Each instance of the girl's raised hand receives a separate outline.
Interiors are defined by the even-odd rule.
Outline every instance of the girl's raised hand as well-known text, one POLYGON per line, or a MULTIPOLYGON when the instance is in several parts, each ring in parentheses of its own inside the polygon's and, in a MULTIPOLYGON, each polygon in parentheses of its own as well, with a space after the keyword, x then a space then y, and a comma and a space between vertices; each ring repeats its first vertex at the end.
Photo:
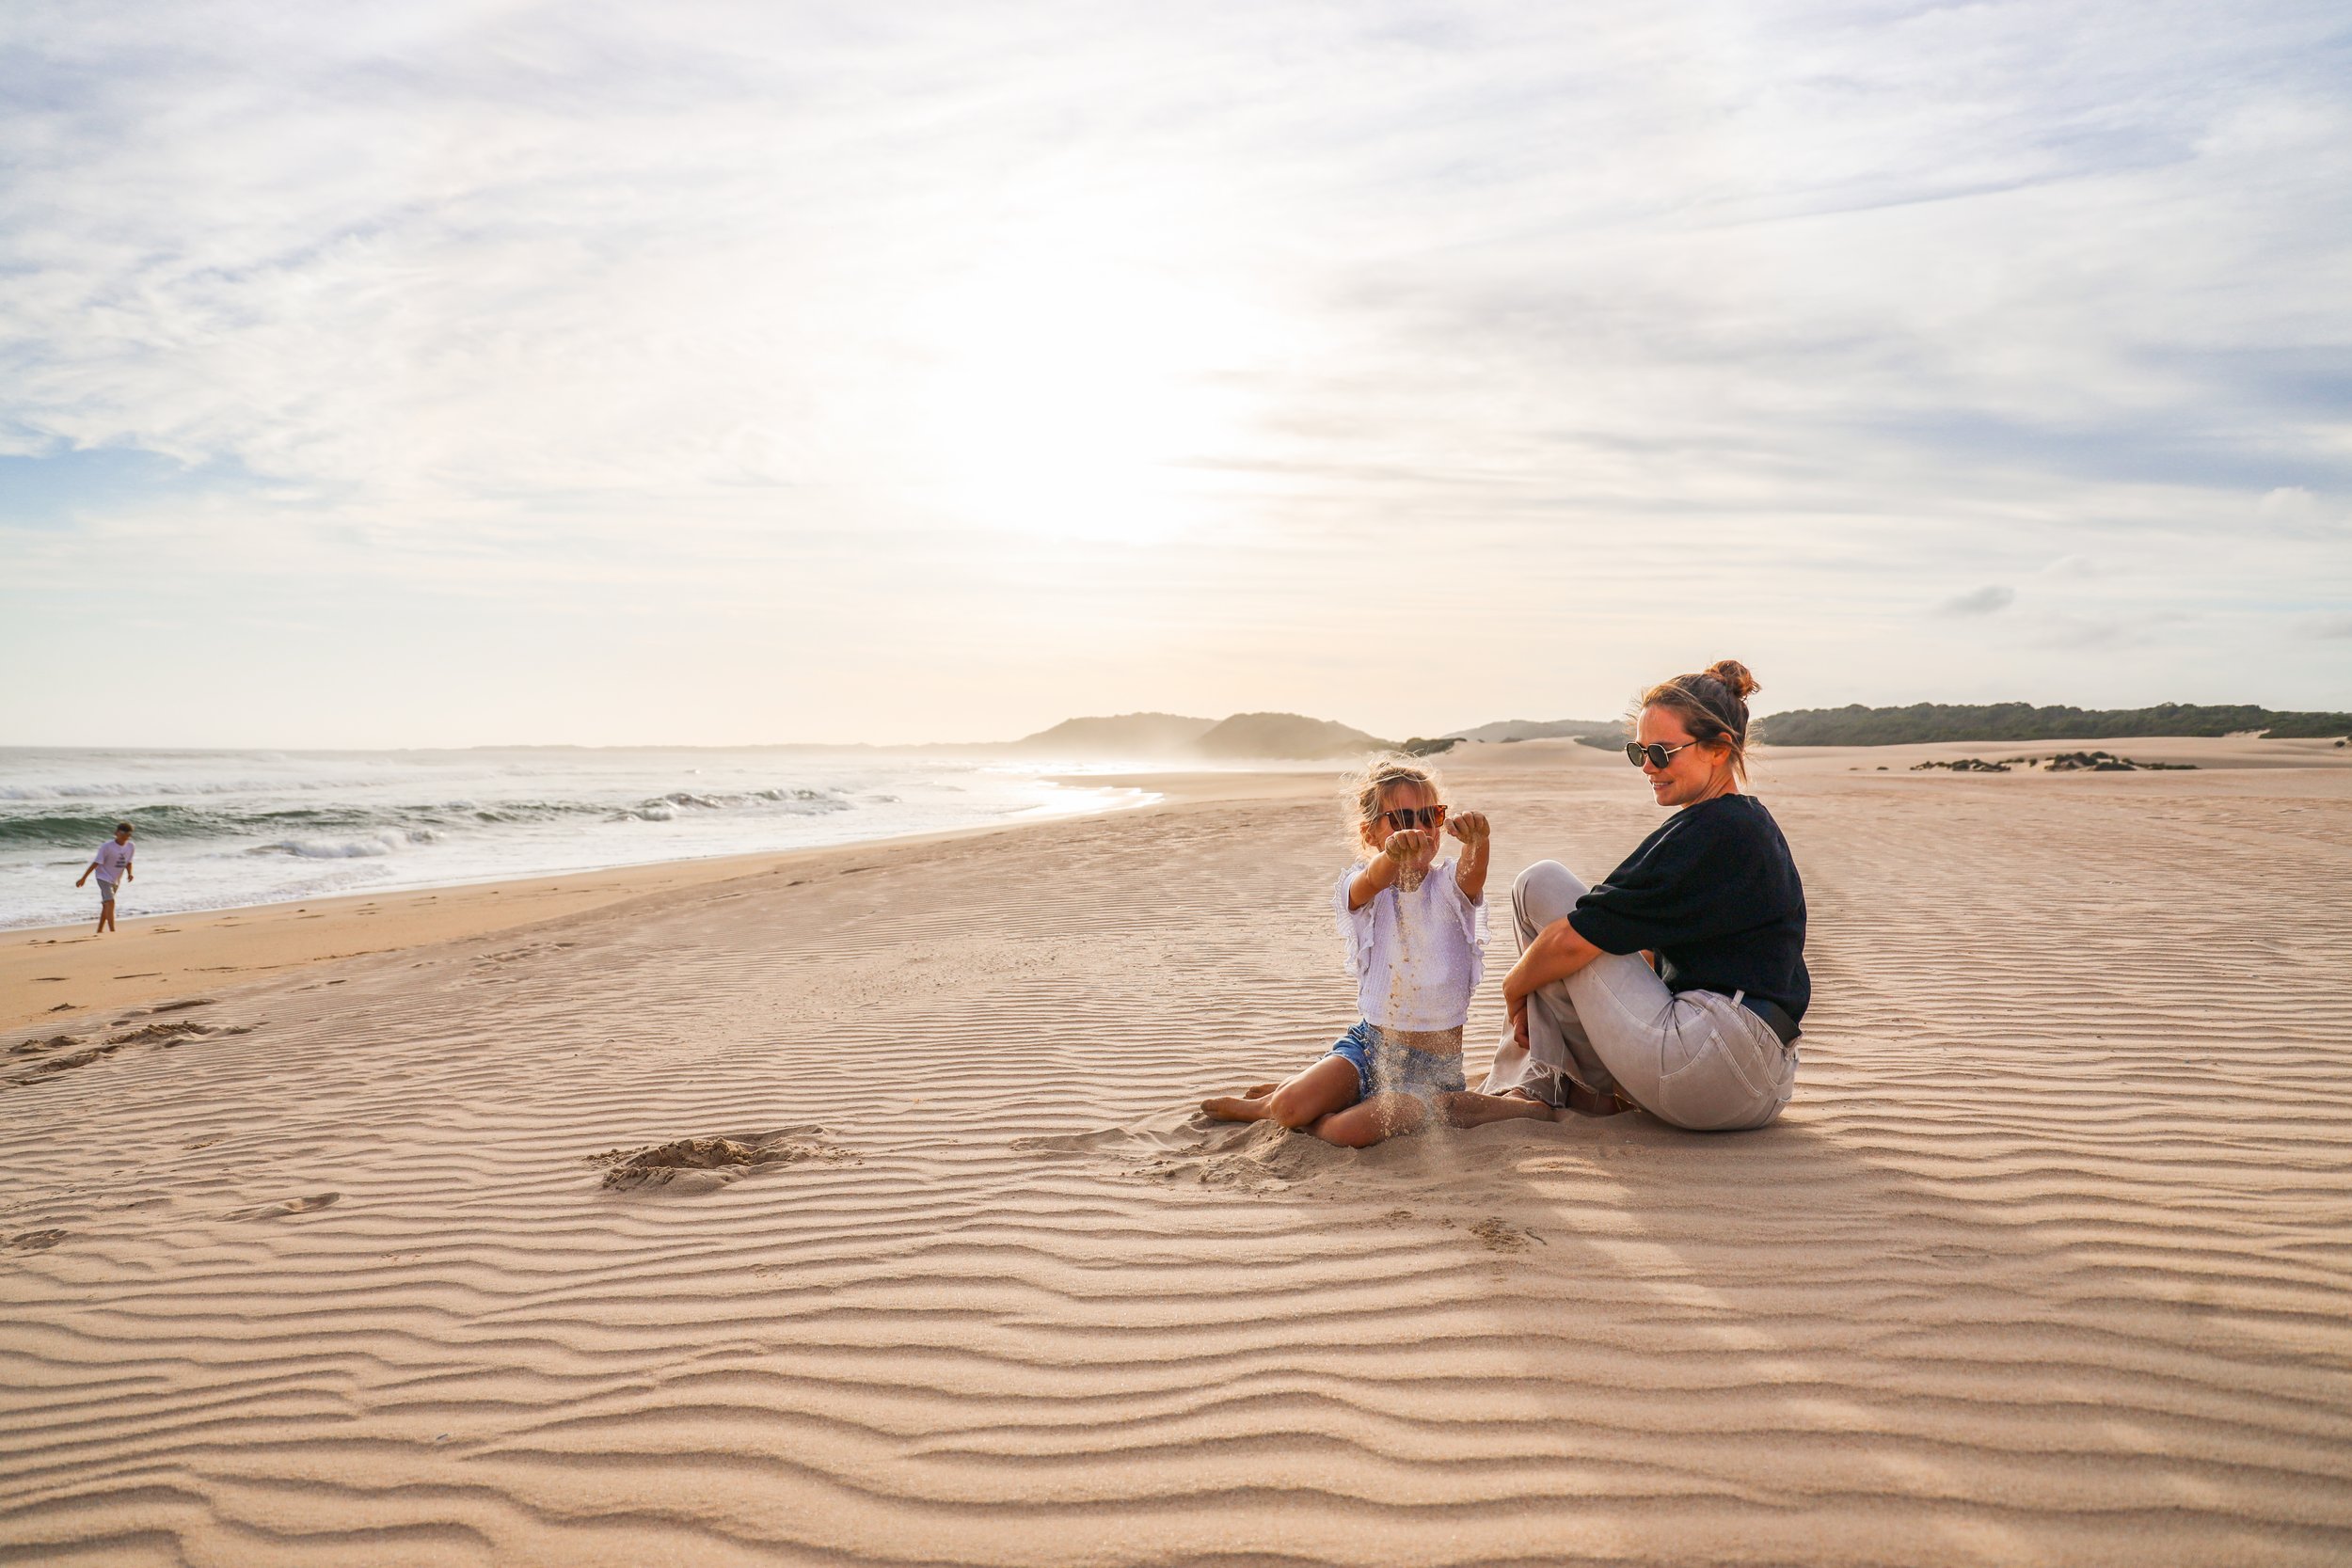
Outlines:
POLYGON ((1382 848, 1383 856, 1403 867, 1411 865, 1433 847, 1434 833, 1428 830, 1407 829, 1394 832, 1390 835, 1382 848))
POLYGON ((1446 830, 1468 846, 1475 847, 1486 842, 1490 836, 1489 823, 1484 814, 1476 812, 1464 812, 1448 819, 1446 830))

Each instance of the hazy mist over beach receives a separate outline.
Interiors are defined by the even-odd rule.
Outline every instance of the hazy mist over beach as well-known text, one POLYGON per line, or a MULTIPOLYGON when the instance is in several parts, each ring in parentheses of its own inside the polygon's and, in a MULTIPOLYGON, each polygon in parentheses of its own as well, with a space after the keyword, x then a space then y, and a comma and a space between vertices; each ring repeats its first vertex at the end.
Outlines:
POLYGON ((1022 735, 1079 713, 1288 709, 1396 736, 1502 715, 1613 714, 1645 679, 1735 652, 1763 675, 1765 708, 1865 701, 2344 705, 2352 683, 2352 92, 2342 8, 2327 5, 1135 8, 1033 5, 803 8, 15 6, 1 22, 0 267, 0 736, 21 744, 294 746, 966 740, 1022 735))

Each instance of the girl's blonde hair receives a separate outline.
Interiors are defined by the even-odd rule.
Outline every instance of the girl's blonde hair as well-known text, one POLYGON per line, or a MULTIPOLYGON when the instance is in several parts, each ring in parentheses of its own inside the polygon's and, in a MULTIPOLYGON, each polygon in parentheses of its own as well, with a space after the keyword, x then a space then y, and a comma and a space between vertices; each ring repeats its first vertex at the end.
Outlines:
POLYGON ((1421 786, 1434 798, 1441 798, 1441 782, 1436 771, 1402 756, 1375 757, 1347 782, 1347 799, 1351 813, 1351 824, 1357 844, 1369 844, 1371 830, 1386 808, 1385 802, 1391 790, 1408 785, 1421 786))

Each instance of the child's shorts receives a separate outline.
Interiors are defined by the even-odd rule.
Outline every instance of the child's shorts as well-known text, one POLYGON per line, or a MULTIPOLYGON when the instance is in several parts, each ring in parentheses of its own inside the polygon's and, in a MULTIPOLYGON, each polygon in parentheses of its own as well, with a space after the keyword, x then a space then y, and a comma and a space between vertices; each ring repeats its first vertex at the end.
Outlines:
POLYGON ((103 903, 111 903, 116 901, 119 883, 101 879, 96 884, 103 903))
MULTIPOLYGON (((1459 1049, 1460 1030, 1447 1031, 1457 1049, 1450 1053, 1422 1050, 1404 1042, 1406 1037, 1384 1031, 1367 1021, 1360 1021, 1336 1042, 1329 1053, 1348 1060, 1358 1070, 1360 1098, 1367 1100, 1383 1093, 1405 1093, 1431 1101, 1439 1094, 1467 1089, 1459 1049)), ((1411 1037, 1430 1040, 1429 1034, 1411 1037)))

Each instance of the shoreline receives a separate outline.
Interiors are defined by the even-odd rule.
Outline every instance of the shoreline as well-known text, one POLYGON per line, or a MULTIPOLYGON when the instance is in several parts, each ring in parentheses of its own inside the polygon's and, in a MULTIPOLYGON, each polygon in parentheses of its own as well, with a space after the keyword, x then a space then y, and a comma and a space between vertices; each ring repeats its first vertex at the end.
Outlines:
MULTIPOLYGON (((1138 772, 1117 776, 1117 786, 1147 790, 1157 799, 1092 812, 781 849, 646 863, 495 881, 469 881, 234 906, 185 913, 124 916, 111 936, 94 934, 95 920, 0 931, 0 1030, 20 1030, 56 1018, 61 1027, 88 1014, 146 1006, 205 990, 229 990, 305 967, 373 957, 509 932, 627 903, 771 875, 800 865, 820 870, 829 862, 993 835, 1019 833, 1220 800, 1267 800, 1293 793, 1280 785, 1302 775, 1267 772, 1163 775, 1138 772)), ((1048 775, 1090 783, 1107 782, 1087 775, 1048 775)), ((1306 774, 1319 790, 1321 774, 1306 774)))
MULTIPOLYGON (((1223 801, 1263 803, 1335 798, 1342 763, 1274 770, 1152 771, 1042 775, 1058 783, 1145 790, 1157 798, 1142 804, 1036 820, 989 823, 932 832, 545 875, 505 881, 455 883, 230 907, 192 914, 127 915, 118 934, 102 939, 91 932, 95 920, 0 931, 0 1029, 13 1029, 254 983, 293 970, 508 932, 637 900, 678 895, 787 868, 962 839, 1043 831, 1223 801)), ((1769 796, 1776 780, 1880 788, 1963 790, 2201 788, 2225 793, 2268 788, 2255 781, 2296 769, 2321 781, 2352 772, 2352 754, 2325 741, 2146 737, 2010 747, 1955 741, 1883 747, 1756 749, 1754 788, 1769 796), (1913 770, 1920 761, 2098 748, 2142 760, 2194 763, 2197 770, 2053 775, 2034 770, 1991 775, 1913 770)), ((1617 754, 1569 739, 1471 746, 1430 759, 1442 775, 1452 768, 1498 780, 1536 770, 1590 784, 1626 767, 1617 754)))

